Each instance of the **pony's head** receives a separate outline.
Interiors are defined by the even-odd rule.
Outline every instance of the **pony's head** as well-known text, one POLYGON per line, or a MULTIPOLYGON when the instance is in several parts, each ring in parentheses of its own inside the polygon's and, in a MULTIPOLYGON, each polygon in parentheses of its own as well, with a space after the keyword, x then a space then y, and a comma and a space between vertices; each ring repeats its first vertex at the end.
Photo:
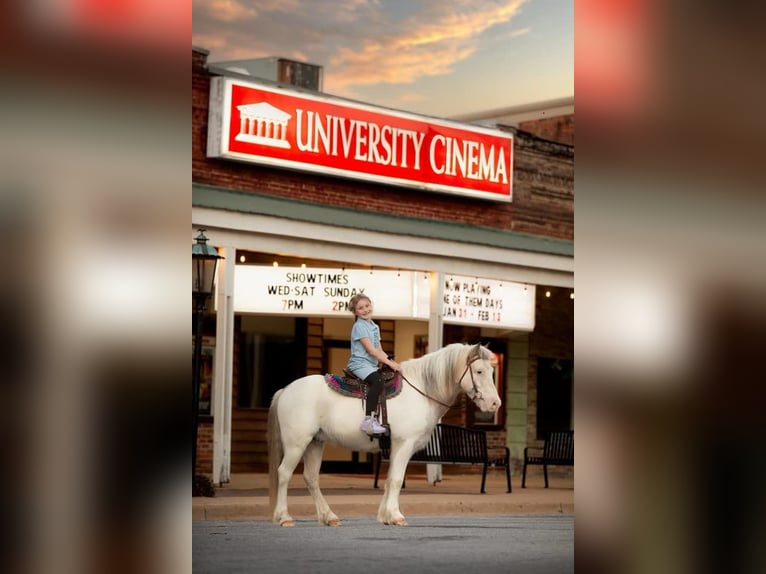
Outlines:
POLYGON ((459 382, 462 389, 482 412, 495 412, 499 409, 501 402, 494 379, 494 367, 497 363, 495 355, 486 348, 478 344, 469 348, 466 354, 465 365, 462 370, 462 375, 459 382))

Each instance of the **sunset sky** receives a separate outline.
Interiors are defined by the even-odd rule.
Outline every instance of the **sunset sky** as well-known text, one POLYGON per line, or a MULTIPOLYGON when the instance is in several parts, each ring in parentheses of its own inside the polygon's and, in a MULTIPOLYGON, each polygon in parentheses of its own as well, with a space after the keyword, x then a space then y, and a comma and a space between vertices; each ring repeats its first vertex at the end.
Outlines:
POLYGON ((209 50, 208 62, 278 56, 324 66, 324 92, 392 108, 436 116, 448 116, 574 96, 574 0, 194 0, 192 45, 209 50))

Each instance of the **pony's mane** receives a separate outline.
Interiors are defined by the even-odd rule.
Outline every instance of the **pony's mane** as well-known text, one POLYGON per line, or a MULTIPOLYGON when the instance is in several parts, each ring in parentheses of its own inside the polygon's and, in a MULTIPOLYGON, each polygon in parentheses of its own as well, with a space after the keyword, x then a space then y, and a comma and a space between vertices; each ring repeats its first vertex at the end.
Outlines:
MULTIPOLYGON (((468 354, 475 345, 460 343, 452 343, 442 348, 418 358, 409 360, 405 364, 416 369, 418 380, 422 386, 422 390, 429 395, 451 398, 457 393, 457 381, 462 374, 467 363, 468 354)), ((481 358, 488 359, 490 355, 486 348, 480 346, 481 358)))

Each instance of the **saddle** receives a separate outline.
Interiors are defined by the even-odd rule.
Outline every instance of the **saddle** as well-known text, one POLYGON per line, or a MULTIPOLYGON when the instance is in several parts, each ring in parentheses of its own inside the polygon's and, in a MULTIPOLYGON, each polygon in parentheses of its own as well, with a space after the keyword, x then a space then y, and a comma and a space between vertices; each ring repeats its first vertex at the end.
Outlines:
MULTIPOLYGON (((332 374, 325 374, 325 380, 330 388, 342 394, 359 398, 363 401, 367 398, 368 384, 345 368, 342 377, 332 374)), ((402 378, 387 365, 383 365, 379 370, 383 377, 384 384, 378 404, 378 409, 376 414, 384 427, 390 429, 387 418, 386 400, 396 396, 402 391, 402 378)), ((375 435, 370 438, 380 438, 382 447, 382 440, 390 441, 390 431, 388 435, 382 436, 375 435)))
MULTIPOLYGON (((367 385, 363 380, 359 378, 350 371, 346 369, 343 370, 344 377, 343 377, 349 386, 357 385, 364 389, 367 385)), ((390 381, 394 380, 396 377, 396 372, 386 365, 382 365, 378 370, 383 377, 384 385, 384 390, 390 381)))

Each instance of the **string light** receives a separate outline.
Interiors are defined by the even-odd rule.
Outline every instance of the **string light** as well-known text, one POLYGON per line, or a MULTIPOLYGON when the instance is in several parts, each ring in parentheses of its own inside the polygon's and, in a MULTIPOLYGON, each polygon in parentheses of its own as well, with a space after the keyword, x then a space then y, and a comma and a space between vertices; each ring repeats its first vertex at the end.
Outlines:
POLYGON ((551 291, 550 290, 546 290, 545 295, 546 298, 550 298, 551 294, 551 291))
POLYGON ((301 263, 301 268, 304 269, 306 268, 306 263, 304 262, 305 263, 301 263))
POLYGON ((246 258, 244 254, 242 256, 241 254, 239 259, 241 263, 244 263, 246 260, 246 258))
POLYGON ((575 295, 573 290, 570 294, 570 299, 574 300, 575 299, 575 295))
POLYGON ((279 267, 279 263, 275 260, 275 262, 274 260, 272 264, 274 268, 279 267))

